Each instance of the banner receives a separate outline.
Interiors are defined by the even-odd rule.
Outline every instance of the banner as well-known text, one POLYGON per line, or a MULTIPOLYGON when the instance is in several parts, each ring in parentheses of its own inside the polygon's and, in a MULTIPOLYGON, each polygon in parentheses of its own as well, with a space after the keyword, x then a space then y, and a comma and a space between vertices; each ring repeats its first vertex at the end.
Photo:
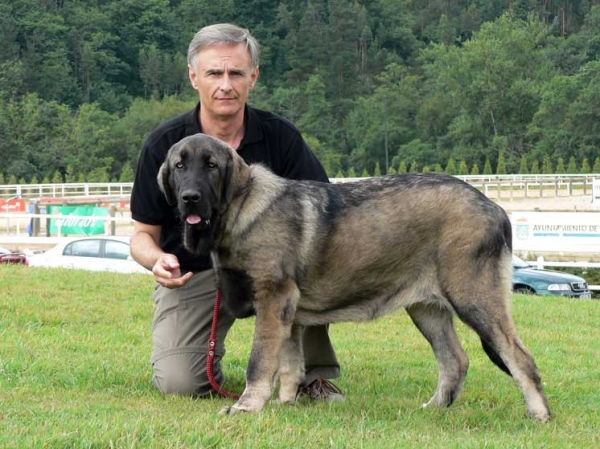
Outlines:
POLYGON ((513 230, 513 248, 518 251, 551 252, 588 253, 600 253, 600 213, 594 212, 587 213, 581 212, 511 212, 511 219, 513 230))
POLYGON ((48 205, 48 214, 52 216, 61 216, 50 219, 50 233, 62 235, 92 235, 105 234, 105 222, 102 217, 109 217, 109 209, 96 207, 82 206, 54 206, 48 205))
POLYGON ((0 212, 12 213, 13 212, 26 212, 27 203, 25 199, 15 198, 17 199, 10 199, 8 200, 4 199, 0 199, 0 212))

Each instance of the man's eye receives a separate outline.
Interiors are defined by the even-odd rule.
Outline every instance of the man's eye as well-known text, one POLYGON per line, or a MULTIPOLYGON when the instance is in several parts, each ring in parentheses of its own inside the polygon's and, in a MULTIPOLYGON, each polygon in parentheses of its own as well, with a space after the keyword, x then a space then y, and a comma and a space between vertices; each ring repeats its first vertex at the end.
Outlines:
POLYGON ((175 168, 180 169, 182 169, 184 166, 185 165, 181 162, 177 162, 175 165, 175 168))

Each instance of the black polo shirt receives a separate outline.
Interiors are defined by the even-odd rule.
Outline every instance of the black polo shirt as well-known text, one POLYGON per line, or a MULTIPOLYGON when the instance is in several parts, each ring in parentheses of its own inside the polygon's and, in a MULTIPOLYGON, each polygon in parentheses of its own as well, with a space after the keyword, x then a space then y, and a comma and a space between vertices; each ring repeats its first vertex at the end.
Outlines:
MULTIPOLYGON (((185 137, 202 132, 199 117, 200 103, 194 109, 171 120, 160 126, 150 134, 142 150, 137 169, 131 197, 131 213, 134 220, 145 224, 162 226, 160 247, 166 252, 174 254, 178 257, 182 271, 200 271, 211 267, 210 258, 195 257, 186 251, 182 243, 182 226, 176 206, 169 206, 159 188, 157 181, 158 172, 171 146, 185 137)), ((246 131, 237 152, 248 163, 263 163, 278 175, 289 179, 302 180, 313 180, 329 182, 325 171, 308 146, 295 126, 283 118, 272 113, 246 106, 245 111, 246 131)))

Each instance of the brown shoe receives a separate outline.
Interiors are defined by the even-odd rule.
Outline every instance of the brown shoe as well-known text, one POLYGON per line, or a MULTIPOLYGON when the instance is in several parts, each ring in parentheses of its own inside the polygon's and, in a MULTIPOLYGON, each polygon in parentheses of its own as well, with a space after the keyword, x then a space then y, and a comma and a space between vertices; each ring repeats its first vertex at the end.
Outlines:
POLYGON ((308 396, 311 400, 332 401, 344 401, 345 398, 341 390, 335 385, 328 380, 319 378, 308 385, 303 387, 300 387, 298 391, 298 397, 304 395, 308 396))

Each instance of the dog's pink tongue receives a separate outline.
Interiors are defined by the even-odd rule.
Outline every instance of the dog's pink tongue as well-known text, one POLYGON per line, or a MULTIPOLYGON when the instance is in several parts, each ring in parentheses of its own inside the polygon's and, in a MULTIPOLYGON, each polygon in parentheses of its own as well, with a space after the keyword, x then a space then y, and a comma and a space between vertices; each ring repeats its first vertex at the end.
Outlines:
POLYGON ((200 216, 196 215, 191 215, 186 218, 187 223, 192 224, 192 225, 200 223, 202 220, 200 216))

